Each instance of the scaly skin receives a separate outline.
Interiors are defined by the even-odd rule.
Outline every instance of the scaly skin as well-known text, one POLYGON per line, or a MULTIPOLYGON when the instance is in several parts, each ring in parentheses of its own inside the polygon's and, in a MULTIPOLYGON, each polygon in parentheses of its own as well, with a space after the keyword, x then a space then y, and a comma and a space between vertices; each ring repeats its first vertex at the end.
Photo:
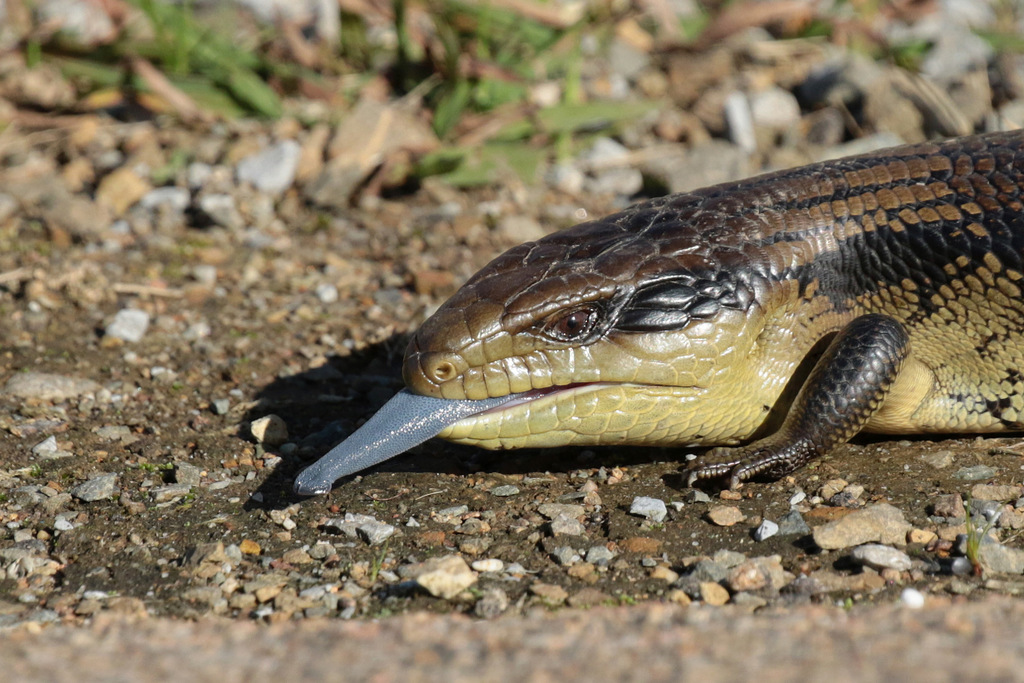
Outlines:
POLYGON ((760 439, 742 448, 717 450, 693 471, 691 480, 730 475, 732 485, 757 474, 779 476, 864 430, 890 434, 993 432, 1024 429, 1024 301, 1020 292, 1024 271, 1024 133, 1014 132, 897 148, 644 202, 616 215, 586 223, 507 251, 478 273, 419 329, 408 348, 403 374, 412 393, 452 399, 477 399, 558 386, 564 389, 458 421, 439 435, 486 448, 540 447, 570 444, 733 445, 760 439), (834 367, 841 361, 852 367, 878 362, 878 369, 863 376, 834 367), (858 333, 826 350, 833 336, 853 323, 858 333))

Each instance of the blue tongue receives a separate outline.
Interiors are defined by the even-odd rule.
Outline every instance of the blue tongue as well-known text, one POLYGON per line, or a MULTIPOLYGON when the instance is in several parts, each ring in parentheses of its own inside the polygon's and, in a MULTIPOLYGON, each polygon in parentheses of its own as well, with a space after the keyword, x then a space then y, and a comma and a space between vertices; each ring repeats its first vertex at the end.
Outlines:
POLYGON ((479 400, 456 400, 435 398, 411 393, 408 389, 403 389, 389 401, 359 429, 313 464, 301 472, 295 480, 294 491, 300 495, 313 495, 327 493, 337 479, 357 472, 396 456, 435 436, 447 427, 462 419, 491 409, 517 398, 519 394, 479 400))

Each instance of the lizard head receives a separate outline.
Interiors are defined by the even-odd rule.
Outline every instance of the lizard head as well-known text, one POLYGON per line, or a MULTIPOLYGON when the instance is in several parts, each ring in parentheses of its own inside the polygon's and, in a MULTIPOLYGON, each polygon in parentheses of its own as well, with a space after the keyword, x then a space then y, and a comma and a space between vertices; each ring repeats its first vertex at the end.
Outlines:
POLYGON ((295 490, 306 494, 327 491, 334 480, 391 457, 435 435, 489 449, 581 444, 691 445, 733 443, 750 435, 764 418, 763 400, 749 389, 750 364, 744 362, 761 330, 760 281, 753 271, 736 266, 751 260, 739 249, 717 249, 700 218, 686 222, 686 206, 661 207, 652 201, 646 207, 576 226, 505 252, 475 275, 414 333, 404 360, 405 389, 351 437, 299 476, 295 490))
POLYGON ((722 377, 749 346, 748 336, 758 312, 752 285, 736 277, 696 239, 665 256, 665 241, 624 233, 617 224, 597 220, 516 248, 486 266, 422 325, 410 342, 405 358, 404 379, 412 393, 454 400, 478 400, 518 394, 517 400, 450 426, 440 436, 489 448, 615 443, 719 443, 745 428, 726 417, 717 428, 698 418, 688 425, 684 405, 720 390, 738 390, 722 377))

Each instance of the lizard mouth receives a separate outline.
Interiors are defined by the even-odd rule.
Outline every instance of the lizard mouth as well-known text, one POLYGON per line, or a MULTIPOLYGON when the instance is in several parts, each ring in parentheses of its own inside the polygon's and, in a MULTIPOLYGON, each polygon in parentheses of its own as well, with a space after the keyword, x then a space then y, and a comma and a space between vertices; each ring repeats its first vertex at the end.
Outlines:
POLYGON ((547 387, 540 389, 534 389, 503 397, 507 399, 498 405, 467 416, 472 417, 496 413, 533 401, 556 394, 567 393, 584 387, 595 386, 600 383, 588 382, 547 387))

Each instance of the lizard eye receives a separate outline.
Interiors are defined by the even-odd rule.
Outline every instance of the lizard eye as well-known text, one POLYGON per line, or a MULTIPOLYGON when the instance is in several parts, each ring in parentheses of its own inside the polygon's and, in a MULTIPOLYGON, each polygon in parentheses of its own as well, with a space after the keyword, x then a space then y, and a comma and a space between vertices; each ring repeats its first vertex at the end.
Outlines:
POLYGON ((544 331, 551 337, 560 341, 575 341, 587 337, 593 330, 599 321, 600 315, 599 309, 595 306, 584 306, 553 317, 545 326, 544 331))

